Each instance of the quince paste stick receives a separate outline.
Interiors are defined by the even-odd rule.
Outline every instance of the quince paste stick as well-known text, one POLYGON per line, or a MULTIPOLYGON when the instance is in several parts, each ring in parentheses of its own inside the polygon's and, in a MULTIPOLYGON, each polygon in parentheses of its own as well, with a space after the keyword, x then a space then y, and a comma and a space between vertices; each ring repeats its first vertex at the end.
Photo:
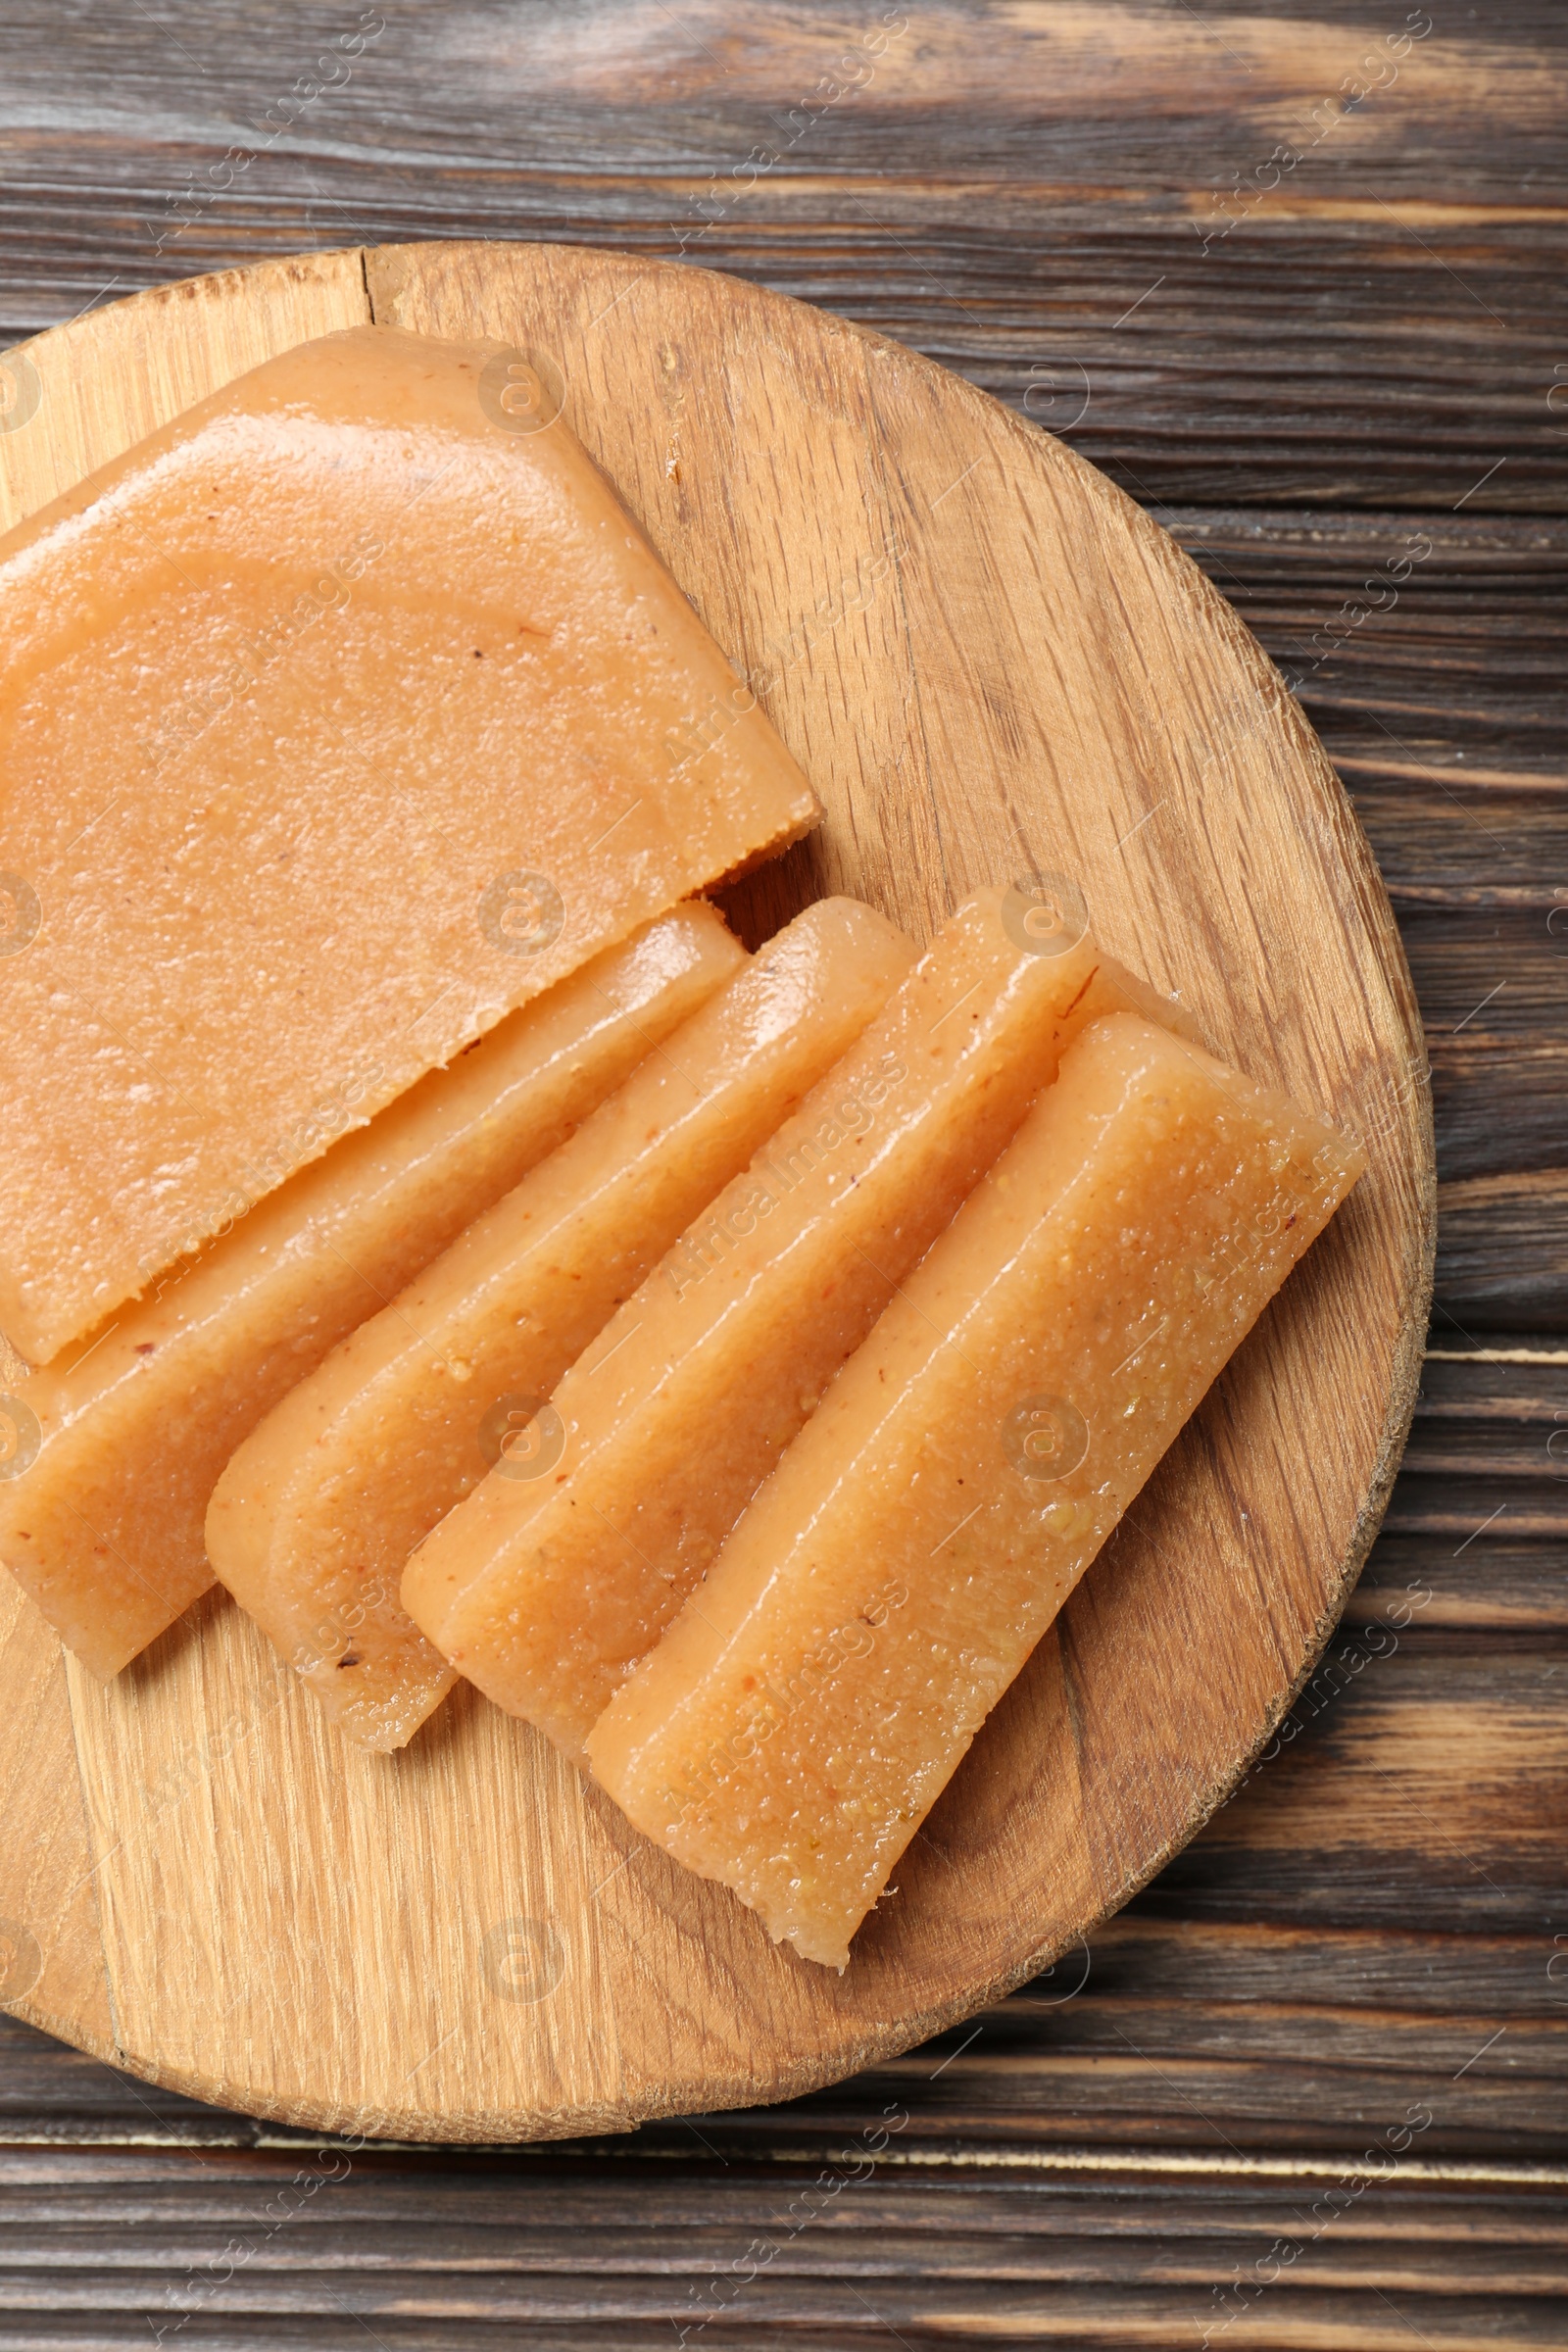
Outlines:
POLYGON ((202 1526, 212 1489, 232 1451, 270 1407, 479 1212, 509 1190, 743 962, 744 952, 709 905, 677 907, 536 1000, 262 1201, 67 1360, 31 1374, 0 1407, 0 1421, 20 1433, 9 1461, 24 1466, 0 1482, 0 1555, 74 1653, 101 1677, 117 1673, 212 1583, 202 1526))
POLYGON ((208 1516, 208 1545, 218 1574, 303 1675, 342 1731, 369 1747, 402 1746, 445 1693, 454 1674, 399 1606, 399 1581, 409 1553, 495 1462, 499 1478, 525 1481, 551 1464, 556 1425, 546 1401, 562 1375, 678 1234, 788 1114, 882 1006, 915 958, 914 945, 867 906, 841 898, 815 905, 774 939, 628 1080, 564 1146, 469 1229, 398 1298, 345 1342, 250 1438, 219 1482, 208 1516), (310 1653, 317 1629, 352 1621, 352 1630, 310 1653))
POLYGON ((695 1871, 728 1885, 806 1958, 843 1968, 852 1936, 984 1721, 1214 1378, 1360 1172, 1364 1159, 1320 1120, 1151 1024, 1125 1014, 1095 1023, 1065 1055, 1059 1077, 838 1379, 658 1649, 622 1689, 587 1740, 593 1772, 639 1828, 695 1871))
POLYGON ((883 1013, 791 1121, 668 1254, 553 1398, 564 1440, 560 1462, 530 1485, 490 1476, 413 1557, 404 1581, 404 1603, 434 1643, 501 1706, 531 1719, 572 1756, 629 1668, 654 1644, 836 1372, 1054 1076, 1065 1042, 1093 1015, 1132 1003, 1171 1020, 1183 1016, 1102 955, 1078 923, 1035 926, 1041 909, 1019 889, 986 889, 953 915, 883 1013))
POLYGON ((361 325, 278 354, 172 422, 0 541, 1 893, 0 1328, 29 1362, 44 1362, 222 1225, 253 1168, 275 1160, 279 1183, 321 1151, 314 1106, 350 1089, 372 1114, 473 1036, 680 900, 787 844, 821 813, 798 766, 562 416, 560 392, 504 350, 361 325))

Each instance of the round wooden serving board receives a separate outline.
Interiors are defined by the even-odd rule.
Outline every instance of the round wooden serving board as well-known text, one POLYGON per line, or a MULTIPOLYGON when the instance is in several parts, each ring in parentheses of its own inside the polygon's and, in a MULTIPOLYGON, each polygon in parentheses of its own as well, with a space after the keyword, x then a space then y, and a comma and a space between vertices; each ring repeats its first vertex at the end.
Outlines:
POLYGON ((107 1690, 87 1678, 8 1582, 0 1598, 0 2002, 79 2047, 199 2097, 324 2131, 461 2141, 575 2134, 800 2092, 913 2043, 1019 1983, 1123 1902, 1206 1819, 1275 1724, 1341 1609, 1379 1520, 1412 1407, 1428 1300, 1435 1181, 1419 1024, 1391 911, 1363 838, 1322 751, 1252 638, 1168 537, 1071 451, 910 351, 719 274, 564 247, 455 244, 312 256, 141 294, 40 338, 0 369, 0 528, 34 510, 191 402, 281 348, 367 318, 450 337, 496 337, 555 364, 570 418, 736 662, 782 670, 770 712, 827 806, 824 830, 733 894, 735 918, 756 937, 826 890, 859 895, 923 938, 972 887, 1045 868, 1077 876, 1103 945, 1195 1008, 1217 1052, 1364 1135, 1372 1169, 1233 1362, 983 1734, 861 1934, 842 1979, 771 1946, 754 1916, 652 1848, 540 1739, 466 1690, 397 1758, 344 1745, 236 1607, 211 1596, 107 1690))

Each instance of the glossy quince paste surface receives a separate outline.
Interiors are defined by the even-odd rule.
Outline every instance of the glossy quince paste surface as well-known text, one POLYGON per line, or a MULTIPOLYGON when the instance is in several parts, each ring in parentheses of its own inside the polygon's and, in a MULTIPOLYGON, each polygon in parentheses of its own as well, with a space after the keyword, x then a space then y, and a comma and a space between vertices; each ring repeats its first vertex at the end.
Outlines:
POLYGON ((786 843, 819 814, 802 772, 553 404, 519 400, 506 353, 362 326, 296 347, 203 402, 0 541, 0 715, 8 742, 2 823, 10 934, 0 1013, 1 1330, 38 1364, 473 1036, 674 902, 786 843))
POLYGON ((112 1676, 159 1635, 214 1581, 203 1533, 210 1494, 229 1456, 272 1406, 464 1228, 555 1150, 635 1065, 734 972, 744 954, 712 907, 701 903, 672 910, 512 1015, 444 1070, 433 1071, 367 1127, 350 1134, 193 1256, 157 1278, 148 1295, 22 1384, 16 1402, 33 1417, 37 1448, 24 1475, 0 1482, 0 1556, 75 1656, 101 1677, 112 1676))
POLYGON ((525 1486, 489 1476, 411 1561, 403 1589, 410 1611, 464 1674, 509 1710, 528 1717, 573 1755, 626 1672, 650 1648, 710 1565, 736 1519, 906 1276, 1013 1133, 1072 1036, 1094 1015, 1131 1003, 1174 1020, 1184 1017, 1084 936, 1034 938, 1017 892, 991 887, 957 909, 883 1011, 752 1163, 696 1222, 567 1376, 553 1402, 563 1425, 562 1460, 549 1477, 525 1486))
POLYGON ((682 1614, 588 1737, 591 1767, 634 1822, 690 1868, 726 1883, 805 1957, 842 1968, 852 1936, 989 1714, 1193 1409, 1365 1164, 1325 1123, 1136 1015, 1094 1023, 1066 1053, 1060 1074, 833 1386, 682 1614))
POLYGON ((659 1045, 582 1127, 286 1397, 240 1449, 218 1485, 207 1519, 208 1547, 220 1579, 304 1671, 314 1692, 347 1735, 377 1748, 403 1744, 449 1688, 454 1673, 402 1610, 398 1589, 408 1555, 495 1464, 498 1476, 522 1483, 551 1469, 554 1422, 546 1402, 562 1376, 666 1249, 871 1020, 914 959, 914 946, 868 906, 832 899, 809 907, 659 1045))

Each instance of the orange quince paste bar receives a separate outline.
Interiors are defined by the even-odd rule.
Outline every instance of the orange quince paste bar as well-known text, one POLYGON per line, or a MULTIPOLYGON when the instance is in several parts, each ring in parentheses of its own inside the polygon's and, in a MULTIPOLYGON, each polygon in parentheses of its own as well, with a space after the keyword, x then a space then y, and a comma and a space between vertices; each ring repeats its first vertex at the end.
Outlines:
POLYGON ((775 733, 550 400, 518 399, 518 363, 504 352, 368 326, 339 332, 273 358, 176 419, 0 541, 0 711, 8 746, 0 819, 0 1329, 29 1362, 43 1362, 322 1149, 321 1132, 350 1101, 367 1117, 513 1009, 682 898, 782 847, 817 820, 818 804, 775 733))
POLYGON ((1059 1076, 841 1375, 739 1525, 701 1590, 589 1735, 592 1771, 639 1828, 692 1870, 727 1885, 805 1958, 842 1969, 853 1936, 985 1720, 1205 1391, 1360 1172, 1362 1156, 1320 1120, 1137 1016, 1100 1020, 1067 1052, 1059 1076))
POLYGON ((546 1400, 566 1369, 685 1226, 752 1155, 879 1010, 916 957, 913 944, 866 906, 839 898, 810 906, 659 1048, 575 1134, 286 1397, 239 1450, 218 1484, 207 1519, 208 1549, 219 1576, 299 1669, 341 1731, 368 1747, 402 1746, 444 1695, 454 1672, 405 1614, 397 1596, 408 1554, 487 1472, 524 1483, 551 1470, 557 1425, 546 1400))
POLYGON ((6 1458, 0 1469, 0 1556, 75 1656, 101 1677, 113 1676, 212 1584, 202 1528, 211 1493, 230 1454, 270 1408, 474 1218, 508 1192, 744 962, 744 952, 712 908, 701 901, 663 915, 509 1017, 444 1070, 432 1072, 368 1125, 345 1137, 108 1324, 0 1399, 6 1458))
POLYGON ((837 1371, 1055 1073, 1064 1044, 1093 1016, 1131 1004, 1173 1020, 1185 1017, 1105 956, 1076 918, 1017 887, 985 889, 954 914, 883 1012, 744 1174, 737 1177, 616 1315, 552 1399, 564 1430, 560 1464, 529 1486, 489 1476, 414 1555, 404 1580, 404 1604, 434 1644, 502 1707, 532 1720, 572 1756, 625 1674, 657 1641, 837 1371))

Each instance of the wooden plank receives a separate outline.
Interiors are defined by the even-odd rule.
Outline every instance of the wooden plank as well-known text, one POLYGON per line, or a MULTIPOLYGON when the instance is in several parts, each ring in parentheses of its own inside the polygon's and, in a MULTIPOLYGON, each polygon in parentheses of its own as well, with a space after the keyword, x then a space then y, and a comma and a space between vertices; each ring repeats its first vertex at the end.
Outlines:
POLYGON ((1563 1333, 1568 1327, 1568 1174, 1549 1168, 1490 1174, 1456 1181, 1440 1187, 1440 1234, 1436 1297, 1439 1334, 1454 1346, 1470 1346, 1476 1333, 1492 1327, 1519 1334, 1563 1333))
POLYGON ((1458 2277, 1514 2258, 1516 2280, 1553 2274, 1568 2250, 1558 2168, 1434 2166, 1411 2154, 1358 2197, 1343 2193, 1366 2152, 1244 2159, 1230 2172, 1186 2152, 1151 2153, 1139 2169, 1098 2166, 1090 2153, 1050 2153, 1045 2167, 943 2165, 920 2176, 880 2168, 859 2179, 856 2165, 794 2163, 705 2160, 689 2140, 695 2163, 669 2149, 652 2165, 521 2157, 502 2168, 477 2158, 328 2153, 75 2154, 0 2150, 7 2214, 24 2225, 28 2268, 68 2265, 104 2231, 121 2230, 123 2267, 189 2271, 248 2228, 254 2241, 281 2213, 289 2223, 257 2247, 269 2266, 312 2272, 375 2263, 389 2246, 402 2261, 449 2270, 576 2270, 587 2259, 633 2275, 699 2279, 762 2237, 781 2266, 823 2269, 901 2244, 919 2265, 918 2239, 954 2249, 965 2270, 1064 2241, 1094 2246, 1108 2270, 1160 2260, 1163 2249, 1206 2244, 1223 2279, 1328 2199, 1340 2257, 1426 2263, 1429 2284, 1441 2282, 1448 2248, 1458 2277), (272 2203, 286 2183, 311 2194, 272 2203))
MULTIPOLYGON (((280 2309, 330 2310, 329 2275, 373 2273, 408 2304, 428 2306, 460 2291, 473 2321, 537 2321, 560 2315, 560 2278, 588 2273, 606 2281, 596 2318, 619 2317, 660 2318, 683 2301, 681 2273, 744 2284, 769 2238, 685 2222, 677 2254, 649 2230, 507 2229, 504 2253, 496 2230, 444 2226, 421 2214, 417 2259, 411 2257, 407 2223, 310 2229, 281 2257, 260 2258, 246 2271, 256 2309, 267 2319, 280 2309)), ((838 2280, 1010 2281, 1102 2286, 1138 2283, 1202 2288, 1266 2256, 1266 2247, 1227 2237, 1187 2237, 1173 2247, 1107 2242, 1102 2238, 978 2236, 927 2228, 886 2231, 873 2246, 819 2237, 782 2246, 768 2269, 776 2291, 793 2282, 838 2280)), ((237 2199, 231 2218, 178 2230, 155 2228, 140 2238, 131 2264, 116 2227, 79 2227, 44 2239, 8 2299, 34 2310, 146 2308, 153 2271, 164 2293, 184 2272, 197 2274, 185 2309, 213 2278, 226 2285, 233 2248, 262 2233, 237 2199)), ((1384 2241, 1375 2247, 1338 2239, 1330 2251, 1302 2247, 1293 2292, 1305 2285, 1457 2296, 1560 2296, 1568 2284, 1568 2255, 1558 2250, 1526 2254, 1516 2245, 1473 2249, 1384 2241)), ((242 2299, 225 2293, 213 2298, 226 2317, 242 2299)), ((744 2296, 735 2298, 734 2320, 751 2319, 744 2296)), ((1276 2212, 1274 2243, 1291 2222, 1276 2212)))
MULTIPOLYGON (((1408 1508, 1397 1486, 1390 1517, 1347 1609, 1347 1627, 1388 1620, 1391 1612, 1411 1608, 1428 1627, 1444 1626, 1478 1633, 1494 1630, 1562 1629, 1561 1541, 1515 1543, 1507 1533, 1507 1512, 1480 1536, 1467 1529, 1463 1535, 1403 1534, 1408 1508)), ((1558 1497, 1555 1512, 1568 1519, 1568 1498, 1558 1497)))
MULTIPOLYGON (((617 2230, 628 2245, 697 2227, 744 2232, 802 2222, 792 2206, 814 2176, 812 2163, 736 2149, 730 2162, 706 2155, 689 2133, 684 2151, 662 2146, 656 2164, 627 2164, 624 2142, 606 2152, 513 2150, 503 2164, 475 2151, 353 2151, 299 2145, 252 2150, 0 2149, 0 2179, 8 2212, 24 2213, 40 2232, 142 2222, 166 2231, 221 2227, 255 2214, 258 2201, 300 2170, 319 2184, 295 2217, 303 2238, 424 2221, 434 2228, 483 2232, 499 2265, 515 2231, 550 2253, 559 2235, 617 2230)), ((1245 2158, 1228 2167, 1189 2150, 1141 2151, 1128 2163, 1111 2151, 992 2151, 982 2165, 943 2149, 912 2170, 898 2160, 838 2168, 860 2175, 810 2205, 806 2227, 820 2238, 933 2229, 969 2237, 1265 2237, 1366 2152, 1355 2145, 1340 2153, 1298 2150, 1245 2158)), ((1379 2182, 1377 2198, 1348 2203, 1335 2224, 1345 2241, 1452 2242, 1466 2247, 1534 2246, 1552 2256, 1568 2248, 1560 2165, 1431 2163, 1412 2146, 1379 2182)), ((716 2119, 721 2133, 737 2119, 716 2119)), ((668 2242, 656 2250, 670 2265, 668 2242)))
MULTIPOLYGON (((790 2279, 760 2274, 703 2331, 705 2345, 824 2346, 896 2337, 918 2342, 1091 2342, 1190 2347, 1207 2320, 1217 2328, 1226 2305, 1211 2299, 1213 2275, 1173 2261, 1156 2284, 1087 2281, 1063 2263, 1047 2281, 909 2279, 871 2259, 847 2278, 790 2279)), ((587 2265, 572 2282, 543 2277, 450 2280, 404 2270, 345 2270, 328 2291, 334 2317, 321 2326, 322 2289, 312 2280, 237 2270, 216 2298, 205 2279, 168 2282, 162 2308, 172 2324, 191 2313, 180 2341, 203 2346, 291 2341, 289 2323, 310 2319, 313 2345, 364 2339, 361 2328, 390 2346, 470 2344, 476 2320, 531 2332, 552 2345, 670 2343, 669 2329, 695 2308, 664 2285, 648 2290, 587 2265), (215 2323, 206 2310, 217 2300, 222 2317, 215 2323)), ((1262 2277, 1226 2342, 1254 2352, 1407 2352, 1413 2333, 1440 2352, 1528 2352, 1560 2339, 1550 2308, 1525 2293, 1442 2296, 1400 2278, 1370 2292, 1295 2282, 1294 2272, 1262 2277)), ((146 2280, 136 2272, 100 2270, 84 2280, 55 2272, 22 2273, 0 2286, 0 2309, 43 2322, 86 2312, 95 2330, 124 2314, 146 2342, 146 2280)), ((66 2329, 35 2335, 18 2329, 13 2344, 72 2342, 66 2329)))

